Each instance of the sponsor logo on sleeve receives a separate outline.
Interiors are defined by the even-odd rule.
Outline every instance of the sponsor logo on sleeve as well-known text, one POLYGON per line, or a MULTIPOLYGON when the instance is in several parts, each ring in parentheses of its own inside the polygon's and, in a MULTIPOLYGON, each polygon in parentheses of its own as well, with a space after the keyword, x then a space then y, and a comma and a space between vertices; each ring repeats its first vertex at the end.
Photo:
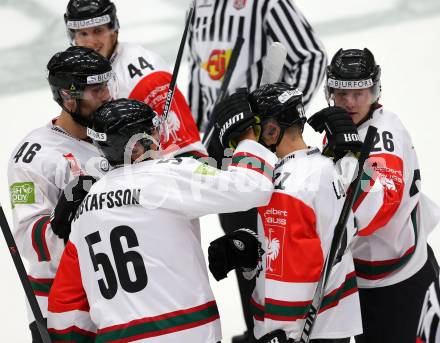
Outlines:
POLYGON ((201 164, 195 171, 196 175, 197 174, 209 176, 213 176, 219 173, 219 170, 215 168, 205 164, 201 164))
POLYGON ((12 208, 19 204, 31 204, 35 203, 35 187, 33 182, 19 182, 11 185, 10 188, 10 195, 12 208))

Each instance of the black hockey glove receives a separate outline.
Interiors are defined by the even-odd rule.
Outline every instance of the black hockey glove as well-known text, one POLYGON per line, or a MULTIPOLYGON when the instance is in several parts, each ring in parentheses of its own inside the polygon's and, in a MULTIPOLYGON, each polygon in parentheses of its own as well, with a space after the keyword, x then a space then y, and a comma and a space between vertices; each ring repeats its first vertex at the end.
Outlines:
POLYGON ((266 334, 259 339, 258 338, 257 343, 270 343, 274 342, 279 343, 287 343, 289 342, 287 338, 287 336, 284 330, 278 329, 276 330, 266 334))
POLYGON ((228 272, 235 268, 239 268, 242 270, 246 270, 255 269, 258 265, 264 252, 261 247, 261 245, 255 232, 251 230, 242 228, 221 237, 211 242, 208 251, 209 268, 214 278, 218 281, 226 277, 228 272))
POLYGON ((354 156, 358 157, 362 146, 357 129, 348 112, 342 108, 338 107, 326 107, 308 119, 308 124, 316 131, 321 133, 325 130, 327 138, 327 143, 323 149, 323 153, 325 156, 332 157, 336 161, 345 156, 345 154, 351 152, 354 156))
POLYGON ((94 177, 87 175, 81 175, 68 184, 62 192, 58 200, 57 204, 52 212, 50 222, 52 230, 58 237, 67 241, 71 230, 71 223, 77 209, 88 193, 91 187, 96 180, 94 177))
MULTIPOLYGON (((246 88, 239 88, 237 92, 225 98, 216 105, 213 111, 213 114, 215 122, 216 133, 223 148, 235 148, 237 144, 236 139, 247 131, 248 128, 257 124, 258 118, 255 117, 251 110, 248 100, 248 92, 246 88)), ((257 128, 254 128, 255 132, 258 137, 261 130, 257 128)))

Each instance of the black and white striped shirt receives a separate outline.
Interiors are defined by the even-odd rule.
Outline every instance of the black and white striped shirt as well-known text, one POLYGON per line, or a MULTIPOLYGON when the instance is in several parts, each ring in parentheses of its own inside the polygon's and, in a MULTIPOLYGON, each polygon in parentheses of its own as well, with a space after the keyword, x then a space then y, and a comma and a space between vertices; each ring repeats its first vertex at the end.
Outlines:
POLYGON ((190 54, 190 80, 188 96, 192 112, 196 119, 199 127, 204 127, 221 85, 223 75, 226 69, 232 49, 238 36, 244 37, 244 43, 228 89, 233 90, 239 87, 246 87, 252 91, 256 88, 261 78, 263 66, 263 59, 267 52, 269 46, 274 42, 281 42, 287 49, 287 57, 281 80, 293 85, 303 91, 303 101, 306 106, 318 88, 323 78, 327 61, 323 45, 303 15, 296 7, 291 0, 198 0, 189 36, 190 54))
POLYGON ((440 343, 440 328, 439 324, 440 314, 440 290, 439 279, 430 286, 426 294, 422 310, 418 330, 417 338, 416 343, 440 343))

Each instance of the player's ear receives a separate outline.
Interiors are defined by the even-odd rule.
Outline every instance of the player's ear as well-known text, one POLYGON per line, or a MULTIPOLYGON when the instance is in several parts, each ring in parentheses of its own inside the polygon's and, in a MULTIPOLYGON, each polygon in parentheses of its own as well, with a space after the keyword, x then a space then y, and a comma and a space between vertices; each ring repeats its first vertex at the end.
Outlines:
POLYGON ((269 146, 277 143, 279 135, 281 134, 281 130, 279 126, 275 121, 270 120, 263 124, 263 125, 261 138, 265 144, 269 146))

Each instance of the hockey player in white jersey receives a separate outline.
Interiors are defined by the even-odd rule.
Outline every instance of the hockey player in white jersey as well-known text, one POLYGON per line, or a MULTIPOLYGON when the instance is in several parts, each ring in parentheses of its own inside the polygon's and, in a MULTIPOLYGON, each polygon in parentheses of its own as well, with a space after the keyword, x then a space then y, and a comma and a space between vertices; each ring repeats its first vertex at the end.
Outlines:
POLYGON ((373 149, 363 176, 363 186, 356 199, 353 207, 359 232, 358 237, 353 246, 353 253, 360 296, 364 334, 356 338, 356 343, 371 342, 412 343, 416 341, 416 333, 419 316, 426 289, 436 277, 438 267, 431 249, 427 244, 427 234, 438 224, 438 208, 421 191, 421 175, 416 152, 408 132, 397 115, 386 110, 379 102, 381 89, 380 78, 381 67, 376 64, 373 54, 367 49, 340 49, 334 56, 330 65, 327 69, 326 94, 329 105, 340 106, 324 109, 321 114, 330 116, 340 113, 349 113, 359 132, 360 138, 364 140, 369 124, 377 127, 378 131, 373 149))
MULTIPOLYGON (((201 132, 209 129, 211 118, 214 114, 213 109, 226 75, 226 71, 232 66, 232 52, 238 38, 243 38, 243 45, 232 74, 229 86, 230 90, 245 86, 251 91, 257 88, 262 78, 263 66, 272 43, 279 42, 286 48, 287 56, 280 76, 282 81, 300 89, 303 93, 303 103, 307 106, 318 91, 324 77, 327 60, 325 49, 317 33, 293 0, 200 0, 195 2, 195 11, 188 34, 189 56, 189 75, 188 100, 193 115, 201 132)), ((246 280, 237 272, 237 277, 247 333, 232 337, 232 343, 250 343, 253 329, 253 320, 249 302, 254 286, 254 280, 246 280)), ((231 232, 241 225, 257 231, 256 208, 251 211, 244 213, 220 214, 220 223, 225 233, 231 232)), ((220 155, 219 160, 223 158, 224 153, 214 136, 207 148, 210 156, 220 155)))
MULTIPOLYGON (((134 100, 120 99, 106 104, 97 110, 89 133, 103 154, 115 168, 94 184, 78 210, 72 224, 72 231, 49 297, 48 327, 54 342, 169 342, 214 343, 221 340, 219 317, 214 297, 210 288, 200 240, 198 217, 212 213, 242 210, 267 204, 273 191, 272 174, 277 157, 257 142, 251 127, 255 121, 247 100, 247 95, 237 94, 226 99, 218 121, 224 141, 239 142, 232 158, 232 165, 224 172, 187 157, 155 160, 161 128, 157 115, 148 105, 134 100)), ((253 234, 242 231, 242 246, 259 245, 253 234)))
MULTIPOLYGON (((68 230, 67 214, 74 202, 58 201, 61 195, 67 184, 76 177, 80 180, 68 190, 74 201, 82 191, 83 183, 92 182, 94 179, 83 174, 98 176, 109 169, 108 162, 100 156, 99 152, 86 135, 86 125, 92 112, 99 106, 110 99, 109 82, 112 77, 111 64, 104 58, 89 48, 72 47, 63 52, 56 53, 50 60, 47 66, 49 83, 55 100, 62 108, 61 114, 46 125, 31 132, 19 143, 12 153, 8 168, 8 178, 14 227, 14 236, 20 252, 29 264, 28 276, 44 317, 47 315, 47 299, 64 246, 63 238, 67 238, 68 230)), ((30 310, 29 312, 33 342, 40 342, 39 334, 30 310)))
MULTIPOLYGON (((70 0, 67 6, 64 18, 69 39, 71 44, 85 46, 93 49, 110 60, 113 70, 117 76, 118 87, 115 98, 129 98, 145 102, 153 108, 157 113, 162 114, 171 77, 169 66, 159 55, 136 44, 118 42, 119 23, 116 13, 116 6, 109 0, 70 0)), ((170 141, 162 145, 164 149, 170 146, 179 147, 175 154, 186 155, 205 156, 206 152, 200 141, 200 136, 190 110, 182 93, 176 88, 172 104, 167 119, 170 132, 170 141)))
MULTIPOLYGON (((268 205, 258 208, 258 235, 265 251, 261 267, 253 271, 257 275, 256 286, 251 300, 254 322, 254 335, 258 342, 293 342, 299 339, 307 311, 310 304, 333 237, 333 230, 338 220, 345 198, 344 186, 332 160, 323 156, 318 148, 308 147, 301 136, 306 119, 301 99, 302 93, 285 83, 277 83, 262 86, 250 94, 251 109, 260 116, 262 125, 261 142, 272 149, 280 159, 274 172, 274 192, 268 205)), ((313 333, 311 342, 348 343, 351 337, 362 332, 359 300, 352 254, 347 247, 355 233, 353 214, 347 222, 347 235, 339 255, 340 260, 333 268, 313 333)), ((224 251, 233 248, 231 242, 232 232, 212 242, 209 249, 210 270, 218 280, 224 277, 230 268, 224 261, 224 251)), ((360 141, 344 147, 344 151, 359 152, 361 146, 360 141)), ((356 129, 347 114, 345 133, 355 133, 356 129)))

